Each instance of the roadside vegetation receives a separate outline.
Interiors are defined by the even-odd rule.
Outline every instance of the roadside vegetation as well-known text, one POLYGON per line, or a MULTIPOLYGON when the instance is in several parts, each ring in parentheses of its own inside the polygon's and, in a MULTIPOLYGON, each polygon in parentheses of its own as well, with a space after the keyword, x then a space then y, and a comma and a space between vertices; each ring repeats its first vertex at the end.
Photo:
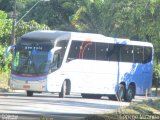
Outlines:
POLYGON ((100 115, 90 115, 85 118, 85 120, 130 120, 128 119, 133 120, 138 120, 143 118, 143 120, 151 120, 151 119, 155 120, 159 120, 160 118, 160 99, 150 99, 148 100, 144 100, 140 102, 132 102, 131 101, 130 106, 124 107, 122 107, 118 109, 114 112, 112 113, 108 113, 100 115))
POLYGON ((0 92, 6 92, 10 91, 8 84, 9 74, 5 73, 0 73, 0 92))

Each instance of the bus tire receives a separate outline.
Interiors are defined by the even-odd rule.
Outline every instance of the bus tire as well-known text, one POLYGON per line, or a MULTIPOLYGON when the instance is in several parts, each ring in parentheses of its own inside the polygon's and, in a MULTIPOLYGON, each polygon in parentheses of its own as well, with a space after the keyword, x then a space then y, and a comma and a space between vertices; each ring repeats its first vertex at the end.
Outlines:
POLYGON ((117 95, 117 97, 118 101, 122 101, 124 99, 125 93, 125 86, 122 84, 120 84, 118 88, 117 95))
POLYGON ((28 97, 32 97, 33 95, 33 91, 26 91, 28 97))
POLYGON ((71 82, 69 80, 65 80, 66 82, 66 88, 67 86, 66 91, 66 95, 70 95, 71 91, 71 82))
POLYGON ((67 88, 67 84, 66 80, 65 80, 62 85, 61 92, 59 94, 59 98, 64 98, 66 94, 67 88))
POLYGON ((135 87, 133 85, 129 85, 127 91, 126 89, 125 101, 127 102, 131 102, 135 95, 135 87))

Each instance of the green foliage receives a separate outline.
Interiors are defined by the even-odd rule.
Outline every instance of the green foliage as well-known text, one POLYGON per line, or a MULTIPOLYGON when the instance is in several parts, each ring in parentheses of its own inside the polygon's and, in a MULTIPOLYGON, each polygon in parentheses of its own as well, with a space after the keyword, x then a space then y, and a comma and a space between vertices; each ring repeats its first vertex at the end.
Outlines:
MULTIPOLYGON (((7 18, 7 14, 3 11, 0 11, 0 72, 9 72, 10 70, 11 64, 11 60, 12 58, 10 54, 8 59, 5 58, 5 53, 6 55, 5 51, 7 47, 10 43, 10 37, 12 20, 7 18)), ((16 25, 15 34, 16 32, 16 37, 19 37, 25 33, 30 31, 39 30, 50 29, 47 25, 43 24, 39 24, 35 21, 34 20, 27 22, 21 21, 16 25)))
POLYGON ((3 29, 5 25, 6 20, 5 22, 7 15, 3 12, 5 11, 0 11, 0 27, 1 25, 0 30, 0 37, 4 36, 2 35, 4 34, 3 29))
POLYGON ((155 64, 153 71, 153 78, 152 85, 156 87, 158 83, 159 86, 160 84, 160 64, 156 65, 155 64))
POLYGON ((10 34, 9 36, 11 29, 11 19, 7 19, 7 14, 3 11, 0 10, 0 43, 4 45, 5 45, 9 42, 9 38, 10 34))
POLYGON ((9 58, 6 62, 5 56, 5 52, 6 46, 9 41, 10 32, 11 28, 11 20, 9 19, 7 19, 7 14, 3 11, 0 10, 0 72, 7 72, 5 71, 9 72, 10 69, 11 55, 9 55, 9 58))
POLYGON ((0 0, 0 10, 2 10, 8 12, 12 11, 12 1, 14 0, 0 0))
MULTIPOLYGON (((27 15, 26 17, 25 15, 24 21, 31 21, 29 20, 33 19, 39 23, 47 24, 51 29, 55 29, 68 30, 75 29, 71 26, 70 22, 70 18, 74 13, 77 9, 77 0, 52 0, 48 1, 45 1, 47 2, 42 1, 37 4, 27 15)), ((26 12, 27 11, 38 1, 33 1, 26 5, 26 6, 24 10, 22 11, 20 16, 24 15, 26 12)))
POLYGON ((10 64, 12 59, 12 55, 10 53, 7 60, 5 56, 6 56, 6 46, 2 45, 0 45, 0 72, 9 72, 10 70, 11 65, 10 64))
POLYGON ((129 38, 133 40, 145 41, 152 42, 154 46, 155 50, 155 57, 156 59, 160 59, 160 24, 159 20, 160 18, 160 1, 158 0, 147 0, 149 1, 143 0, 112 0, 87 0, 89 1, 84 1, 80 2, 81 4, 80 8, 75 13, 72 18, 72 25, 79 31, 92 32, 99 33, 103 34, 107 36, 125 38, 129 38))
POLYGON ((17 24, 16 28, 15 32, 16 30, 16 38, 19 37, 28 32, 36 30, 49 30, 50 29, 47 25, 43 24, 39 24, 35 21, 34 20, 27 22, 21 21, 17 24))
POLYGON ((104 8, 103 0, 93 1, 84 1, 84 0, 80 2, 81 4, 81 5, 74 15, 72 17, 72 25, 80 31, 90 32, 97 33, 101 33, 103 28, 102 25, 103 27, 102 20, 103 22, 102 18, 103 19, 101 12, 102 14, 102 8, 104 8))

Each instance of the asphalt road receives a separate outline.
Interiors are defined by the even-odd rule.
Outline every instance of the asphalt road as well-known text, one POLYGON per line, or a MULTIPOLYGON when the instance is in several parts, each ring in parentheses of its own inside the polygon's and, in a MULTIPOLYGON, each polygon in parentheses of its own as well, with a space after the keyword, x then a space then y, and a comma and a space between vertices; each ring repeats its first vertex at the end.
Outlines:
POLYGON ((80 96, 81 95, 75 94, 70 95, 72 96, 68 96, 65 98, 58 98, 57 94, 46 93, 40 94, 36 94, 32 97, 27 97, 25 93, 26 92, 20 92, 16 93, 0 93, 0 119, 7 118, 11 118, 15 120, 26 120, 28 119, 33 120, 37 120, 37 118, 42 118, 42 120, 43 120, 44 116, 50 120, 72 120, 81 119, 85 117, 86 115, 91 114, 100 114, 108 112, 112 112, 116 109, 123 106, 127 106, 130 104, 126 102, 111 101, 106 97, 101 98, 103 99, 85 99, 80 96))

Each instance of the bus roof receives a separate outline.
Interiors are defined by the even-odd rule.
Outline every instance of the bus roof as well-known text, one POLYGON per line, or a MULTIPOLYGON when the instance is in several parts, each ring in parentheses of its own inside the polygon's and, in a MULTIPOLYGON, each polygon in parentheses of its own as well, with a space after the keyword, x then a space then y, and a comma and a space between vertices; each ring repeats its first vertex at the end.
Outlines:
POLYGON ((64 36, 67 38, 65 39, 70 39, 71 35, 71 33, 70 32, 60 31, 55 31, 47 30, 43 30, 41 31, 35 31, 29 32, 23 35, 21 38, 25 39, 40 40, 54 40, 60 37, 64 36))
POLYGON ((76 32, 66 31, 50 30, 41 30, 39 31, 35 31, 29 32, 25 34, 20 38, 25 39, 38 40, 36 41, 41 40, 49 40, 53 42, 58 39, 63 40, 71 40, 69 39, 76 40, 88 41, 101 42, 107 43, 124 44, 132 45, 143 46, 148 46, 153 47, 153 45, 151 43, 147 42, 137 41, 133 41, 128 39, 118 38, 107 37, 103 35, 99 34, 91 33, 86 33, 76 32))

